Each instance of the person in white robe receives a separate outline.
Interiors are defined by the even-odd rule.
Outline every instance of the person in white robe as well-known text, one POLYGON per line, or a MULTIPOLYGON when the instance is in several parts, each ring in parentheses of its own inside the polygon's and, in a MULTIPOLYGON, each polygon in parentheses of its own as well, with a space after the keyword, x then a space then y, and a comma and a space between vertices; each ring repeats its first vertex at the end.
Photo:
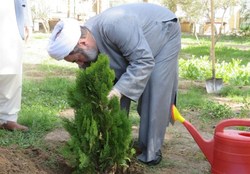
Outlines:
POLYGON ((29 127, 17 123, 18 117, 18 112, 20 111, 21 103, 22 79, 22 66, 23 44, 23 40, 27 40, 29 33, 29 29, 32 25, 30 13, 27 2, 26 0, 9 0, 4 3, 5 4, 0 6, 0 23, 1 21, 0 30, 0 81, 0 129, 10 130, 12 131, 14 130, 27 131, 29 127))

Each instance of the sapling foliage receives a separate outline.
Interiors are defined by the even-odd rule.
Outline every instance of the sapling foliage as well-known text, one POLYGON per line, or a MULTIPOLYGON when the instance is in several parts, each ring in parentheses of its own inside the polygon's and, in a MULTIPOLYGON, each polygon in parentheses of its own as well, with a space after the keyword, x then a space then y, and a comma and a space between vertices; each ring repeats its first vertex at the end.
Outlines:
POLYGON ((132 136, 131 123, 127 115, 126 111, 121 109, 119 101, 117 97, 108 100, 107 96, 110 90, 112 89, 115 76, 114 71, 110 69, 108 55, 100 54, 96 62, 92 63, 91 66, 83 70, 79 70, 77 74, 75 86, 69 89, 68 99, 70 106, 75 110, 75 118, 71 120, 67 119, 64 120, 64 126, 69 133, 71 137, 66 146, 64 155, 71 163, 75 169, 75 173, 115 173, 121 168, 128 165, 127 163, 131 156, 133 151, 131 147, 132 136))

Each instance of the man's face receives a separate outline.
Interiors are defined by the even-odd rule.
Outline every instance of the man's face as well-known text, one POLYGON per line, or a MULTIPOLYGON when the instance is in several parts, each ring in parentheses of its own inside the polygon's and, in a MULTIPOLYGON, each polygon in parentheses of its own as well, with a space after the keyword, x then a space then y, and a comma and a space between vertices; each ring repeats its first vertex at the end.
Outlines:
POLYGON ((77 63, 80 68, 84 68, 84 69, 89 66, 90 66, 90 63, 96 60, 98 55, 98 51, 96 47, 94 46, 82 47, 84 46, 77 46, 69 55, 64 58, 64 60, 69 61, 67 62, 77 63))

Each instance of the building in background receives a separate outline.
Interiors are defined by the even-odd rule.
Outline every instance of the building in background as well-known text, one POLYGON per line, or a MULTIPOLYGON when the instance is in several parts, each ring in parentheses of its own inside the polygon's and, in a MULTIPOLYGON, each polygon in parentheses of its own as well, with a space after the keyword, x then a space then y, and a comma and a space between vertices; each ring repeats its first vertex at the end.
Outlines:
MULTIPOLYGON (((128 3, 143 2, 155 3, 156 4, 161 5, 162 0, 55 0, 51 1, 41 0, 31 0, 33 3, 33 7, 32 9, 35 17, 34 22, 34 31, 43 31, 47 32, 52 30, 54 26, 60 19, 69 17, 74 18, 78 20, 83 23, 88 19, 93 16, 111 7, 119 5, 128 3), (45 26, 47 22, 48 26, 45 26)), ((215 24, 218 31, 222 23, 222 34, 232 33, 239 30, 242 22, 244 22, 248 25, 250 24, 243 20, 240 14, 240 6, 230 7, 226 12, 224 17, 221 18, 223 11, 217 11, 215 15, 215 24)), ((177 5, 177 11, 175 12, 181 23, 182 32, 192 33, 195 32, 201 35, 206 34, 210 34, 210 19, 202 19, 202 21, 198 23, 194 23, 182 9, 177 5)), ((250 6, 250 0, 248 4, 250 6)))

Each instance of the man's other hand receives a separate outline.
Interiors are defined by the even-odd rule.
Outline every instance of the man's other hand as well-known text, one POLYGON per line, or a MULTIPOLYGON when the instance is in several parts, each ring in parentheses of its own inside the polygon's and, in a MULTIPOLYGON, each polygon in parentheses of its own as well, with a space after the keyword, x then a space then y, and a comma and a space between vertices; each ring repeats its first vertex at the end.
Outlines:
POLYGON ((122 96, 122 94, 115 88, 113 88, 109 93, 107 97, 110 101, 113 97, 116 97, 120 100, 122 96))

